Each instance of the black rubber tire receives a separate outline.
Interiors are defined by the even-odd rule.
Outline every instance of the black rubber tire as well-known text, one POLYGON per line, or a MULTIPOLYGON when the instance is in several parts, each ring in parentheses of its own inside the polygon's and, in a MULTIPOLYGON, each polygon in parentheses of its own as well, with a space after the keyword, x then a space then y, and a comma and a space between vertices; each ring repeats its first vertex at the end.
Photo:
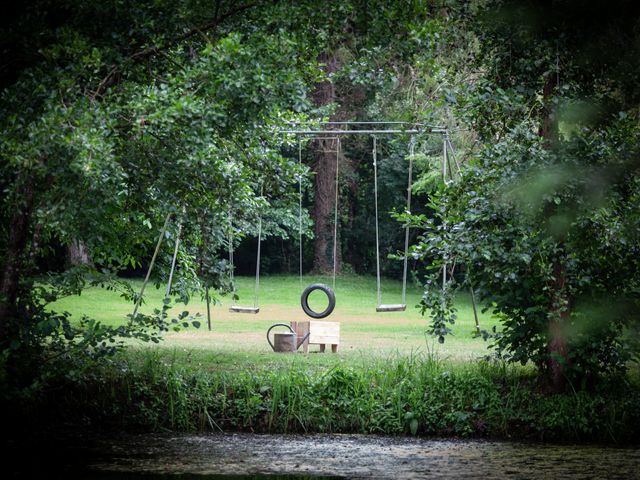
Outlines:
POLYGON ((304 312, 312 318, 319 319, 325 318, 331 314, 335 308, 336 302, 335 294, 331 288, 324 284, 319 283, 308 286, 303 292, 301 298, 301 305, 304 312), (308 302, 309 295, 316 290, 321 290, 328 296, 329 303, 326 309, 319 313, 314 311, 309 307, 308 302))

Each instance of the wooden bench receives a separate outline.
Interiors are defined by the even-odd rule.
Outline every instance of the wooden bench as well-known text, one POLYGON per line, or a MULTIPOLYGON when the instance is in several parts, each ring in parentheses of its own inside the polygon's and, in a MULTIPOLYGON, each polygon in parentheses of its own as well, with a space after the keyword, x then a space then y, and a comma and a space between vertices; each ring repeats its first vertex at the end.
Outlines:
POLYGON ((298 338, 303 337, 310 332, 309 338, 303 344, 303 349, 304 353, 308 353, 310 343, 320 345, 320 352, 325 352, 326 345, 331 345, 332 352, 336 354, 340 340, 340 322, 316 321, 291 321, 291 327, 296 333, 298 338))

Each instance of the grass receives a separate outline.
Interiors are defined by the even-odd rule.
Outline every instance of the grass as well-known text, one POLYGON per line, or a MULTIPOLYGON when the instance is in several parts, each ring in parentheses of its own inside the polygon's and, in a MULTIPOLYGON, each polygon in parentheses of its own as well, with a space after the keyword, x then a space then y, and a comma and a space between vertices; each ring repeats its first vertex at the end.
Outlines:
MULTIPOLYGON (((264 337, 270 324, 304 319, 298 300, 304 286, 318 281, 331 284, 330 278, 312 277, 271 276, 262 278, 259 315, 233 314, 227 310, 232 300, 223 297, 213 309, 212 332, 205 327, 168 334, 159 347, 138 344, 117 357, 91 366, 78 359, 77 373, 69 377, 65 369, 50 377, 39 395, 32 395, 30 402, 18 401, 5 410, 25 424, 81 423, 92 428, 199 431, 302 432, 456 436, 637 443, 640 436, 640 385, 628 378, 607 378, 594 391, 572 390, 556 395, 544 394, 532 368, 476 360, 487 354, 486 343, 472 336, 475 324, 469 297, 462 295, 455 299, 459 316, 451 337, 442 345, 424 337, 428 320, 413 306, 419 303, 421 291, 412 287, 407 293, 407 312, 375 313, 375 278, 343 276, 336 283, 337 307, 328 320, 341 321, 341 344, 338 354, 316 354, 285 354, 272 353, 264 337)), ((51 308, 69 311, 75 319, 84 314, 111 325, 123 323, 133 307, 111 291, 91 287, 78 297, 63 298, 51 308)), ((402 284, 387 279, 383 283, 383 302, 399 302, 402 284)), ((149 289, 143 312, 150 312, 162 304, 163 289, 149 289)), ((252 297, 253 279, 237 278, 239 293, 245 305, 252 297)), ((196 298, 186 307, 193 313, 206 314, 205 303, 196 298)), ((480 322, 485 329, 493 326, 491 316, 481 315, 480 322)), ((312 299, 318 309, 324 308, 322 297, 312 299)))
MULTIPOLYGON (((468 294, 457 297, 458 321, 453 327, 453 333, 442 346, 424 334, 429 320, 416 306, 420 302, 421 290, 410 284, 407 290, 407 310, 403 312, 375 313, 376 295, 375 277, 343 276, 337 279, 335 288, 337 301, 335 311, 327 320, 341 322, 341 343, 338 355, 316 355, 318 347, 312 346, 310 355, 279 355, 272 353, 264 335, 271 324, 306 319, 300 305, 300 295, 307 285, 318 282, 333 285, 330 277, 305 276, 302 281, 296 276, 277 275, 260 278, 260 311, 257 315, 230 313, 228 309, 232 302, 230 296, 217 298, 218 305, 212 306, 212 328, 209 332, 206 325, 206 304, 201 298, 193 298, 188 305, 178 305, 169 312, 174 315, 186 309, 192 314, 200 313, 204 319, 202 328, 169 333, 159 348, 161 354, 178 356, 183 362, 202 368, 243 368, 249 364, 287 365, 302 362, 312 365, 331 365, 396 355, 408 355, 418 352, 437 354, 440 358, 461 361, 476 359, 488 353, 485 342, 473 336, 475 324, 471 303, 468 294)), ((117 325, 125 321, 133 307, 114 292, 98 288, 88 288, 79 296, 61 299, 51 308, 72 312, 72 318, 84 314, 110 325, 117 325)), ((254 279, 249 277, 237 277, 236 282, 241 305, 253 305, 254 279)), ((382 283, 382 302, 397 303, 401 301, 401 282, 385 279, 382 283)), ((140 311, 150 313, 162 304, 164 287, 157 289, 150 285, 145 292, 145 302, 140 311)), ((326 298, 320 291, 310 296, 311 307, 321 311, 326 305, 326 298)), ((493 323, 489 315, 480 314, 481 327, 489 328, 493 323)), ((140 289, 142 281, 133 280, 134 288, 140 289)))

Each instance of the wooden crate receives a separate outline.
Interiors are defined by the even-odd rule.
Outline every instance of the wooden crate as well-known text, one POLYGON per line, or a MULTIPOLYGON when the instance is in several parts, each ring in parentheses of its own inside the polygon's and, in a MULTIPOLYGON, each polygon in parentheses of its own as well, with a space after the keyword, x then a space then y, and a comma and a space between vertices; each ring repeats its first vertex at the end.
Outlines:
POLYGON ((304 353, 308 353, 309 345, 314 344, 320 345, 320 351, 324 352, 327 345, 331 345, 332 352, 336 354, 340 340, 340 322, 316 321, 291 321, 291 327, 296 333, 299 338, 304 336, 310 332, 309 338, 303 344, 304 353))

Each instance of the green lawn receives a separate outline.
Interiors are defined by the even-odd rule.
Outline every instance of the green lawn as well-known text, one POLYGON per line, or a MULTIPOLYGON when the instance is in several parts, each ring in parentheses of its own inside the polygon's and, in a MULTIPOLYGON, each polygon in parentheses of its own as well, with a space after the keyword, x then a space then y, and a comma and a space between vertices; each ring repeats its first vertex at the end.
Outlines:
MULTIPOLYGON (((187 309, 191 314, 202 313, 204 322, 201 328, 169 333, 158 349, 158 354, 170 361, 174 359, 206 368, 224 368, 255 363, 281 365, 300 362, 331 365, 344 362, 368 362, 376 358, 421 353, 436 353, 440 358, 458 361, 474 359, 487 353, 486 342, 472 336, 475 327, 471 303, 467 294, 457 297, 458 321, 453 328, 453 333, 442 346, 425 335, 428 317, 423 317, 417 306, 422 292, 414 286, 409 286, 407 294, 407 310, 403 312, 379 313, 375 312, 376 292, 375 277, 343 276, 337 279, 335 291, 337 300, 334 313, 325 320, 341 322, 341 343, 338 355, 317 355, 318 346, 312 346, 310 355, 275 355, 265 340, 266 330, 274 323, 286 323, 307 318, 300 307, 300 294, 307 285, 317 282, 332 284, 331 277, 305 277, 301 283, 297 276, 262 276, 260 284, 260 311, 257 315, 230 313, 227 308, 232 304, 230 297, 218 298, 219 303, 212 307, 212 330, 208 331, 206 323, 206 304, 199 298, 194 298, 187 306, 179 304, 170 311, 173 315, 187 309)), ((111 325, 116 325, 126 321, 126 315, 132 311, 132 306, 116 293, 98 288, 88 288, 79 296, 61 299, 51 308, 71 312, 74 318, 84 314, 111 325)), ((253 305, 253 277, 237 277, 237 286, 241 305, 253 305)), ((401 299, 401 282, 384 280, 382 286, 382 303, 399 303, 401 299)), ((140 310, 148 313, 162 305, 164 287, 157 289, 150 285, 145 293, 146 304, 140 310)), ((325 302, 324 295, 319 292, 311 296, 311 305, 323 310, 325 302)), ((490 316, 480 314, 481 327, 488 328, 493 324, 490 316)), ((140 289, 142 281, 132 281, 135 288, 140 289)))

